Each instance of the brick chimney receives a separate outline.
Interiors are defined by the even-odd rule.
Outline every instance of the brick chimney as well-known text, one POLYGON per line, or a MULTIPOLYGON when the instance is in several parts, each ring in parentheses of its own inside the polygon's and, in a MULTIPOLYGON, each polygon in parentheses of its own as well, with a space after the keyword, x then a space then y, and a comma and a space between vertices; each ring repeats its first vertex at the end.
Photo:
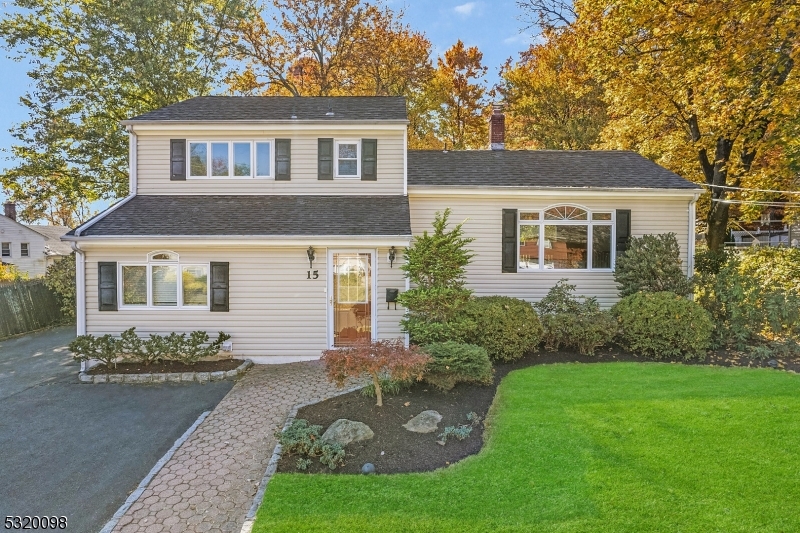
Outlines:
POLYGON ((16 204, 12 202, 8 202, 4 204, 4 213, 6 217, 12 220, 16 221, 17 216, 16 209, 16 204))
POLYGON ((505 146, 505 116, 502 111, 503 109, 503 104, 493 104, 492 109, 492 114, 489 119, 489 138, 490 144, 489 148, 492 150, 504 150, 505 146))

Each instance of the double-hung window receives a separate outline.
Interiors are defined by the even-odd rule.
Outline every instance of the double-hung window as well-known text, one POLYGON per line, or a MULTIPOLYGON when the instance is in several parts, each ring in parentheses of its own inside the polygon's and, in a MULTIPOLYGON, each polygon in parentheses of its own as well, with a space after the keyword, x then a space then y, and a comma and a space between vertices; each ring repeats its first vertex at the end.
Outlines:
POLYGON ((562 205, 540 210, 520 210, 518 222, 519 226, 518 271, 555 270, 611 270, 614 251, 614 216, 612 211, 592 211, 576 206, 562 205))
POLYGON ((334 148, 335 160, 335 178, 360 178, 361 174, 361 144, 360 140, 336 140, 334 148))
POLYGON ((0 243, 0 257, 6 258, 10 258, 11 256, 11 243, 9 242, 4 242, 0 243))
POLYGON ((30 256, 29 243, 21 243, 20 248, 20 253, 21 257, 28 257, 30 256))
POLYGON ((236 179, 257 178, 274 178, 273 161, 274 155, 273 140, 202 141, 189 140, 188 144, 189 158, 189 178, 232 178, 236 179))
POLYGON ((120 292, 119 299, 122 308, 164 308, 209 309, 209 264, 185 263, 180 261, 178 254, 171 252, 155 252, 149 254, 147 263, 131 264, 120 264, 119 282, 120 292))

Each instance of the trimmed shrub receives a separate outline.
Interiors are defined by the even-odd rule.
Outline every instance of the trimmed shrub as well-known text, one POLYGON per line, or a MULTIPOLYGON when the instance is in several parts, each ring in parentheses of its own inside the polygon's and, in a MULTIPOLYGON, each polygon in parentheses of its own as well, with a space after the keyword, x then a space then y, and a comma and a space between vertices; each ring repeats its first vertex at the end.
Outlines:
POLYGON ((412 244, 405 252, 405 262, 401 267, 414 287, 398 295, 398 302, 407 309, 407 314, 401 321, 401 326, 409 335, 412 342, 420 345, 451 340, 464 341, 475 325, 462 313, 471 296, 471 291, 465 288, 465 269, 473 256, 466 246, 475 239, 464 237, 462 224, 458 224, 452 230, 447 230, 450 208, 442 213, 437 211, 433 225, 433 232, 414 237, 412 244))
POLYGON ((453 341, 430 344, 423 347, 423 351, 430 356, 431 360, 426 366, 424 376, 425 381, 438 388, 446 391, 451 390, 458 382, 468 382, 486 384, 492 384, 493 368, 486 349, 476 345, 458 343, 453 341))
POLYGON ((685 296, 692 292, 692 283, 683 271, 680 256, 680 247, 674 233, 658 234, 631 238, 628 248, 616 261, 614 276, 615 280, 619 286, 620 296, 625 297, 638 292, 661 292, 666 291, 685 296))
POLYGON ((223 342, 230 339, 230 335, 220 331, 217 339, 209 343, 209 335, 204 331, 194 331, 188 337, 184 334, 172 333, 166 336, 151 334, 149 339, 143 340, 136 335, 135 328, 130 328, 121 334, 118 339, 109 334, 99 337, 90 334, 77 337, 69 346, 75 360, 80 361, 98 360, 108 368, 112 365, 129 360, 147 365, 151 363, 167 359, 192 365, 202 358, 216 355, 220 350, 223 342))
POLYGON ((541 341, 543 331, 539 318, 530 303, 519 299, 502 296, 487 296, 473 299, 465 310, 465 314, 476 324, 468 342, 485 348, 490 358, 496 361, 507 362, 517 360, 527 353, 535 351, 541 341))
POLYGON ((543 299, 533 306, 539 311, 544 333, 543 338, 546 350, 557 351, 563 346, 576 349, 583 355, 594 355, 594 350, 611 342, 616 335, 618 329, 616 320, 609 311, 601 310, 595 298, 580 299, 574 296, 575 286, 567 283, 567 279, 562 279, 553 287, 543 299))
POLYGON ((624 298, 612 307, 612 312, 619 322, 621 343, 627 350, 657 359, 676 357, 688 359, 703 357, 710 344, 713 327, 713 323, 709 314, 697 303, 670 292, 638 293, 624 298))
POLYGON ((394 340, 362 341, 350 346, 322 351, 321 359, 326 368, 328 379, 341 387, 348 378, 359 378, 368 374, 372 379, 378 406, 382 406, 381 378, 397 381, 421 380, 426 365, 431 359, 416 346, 406 347, 401 339, 394 340))

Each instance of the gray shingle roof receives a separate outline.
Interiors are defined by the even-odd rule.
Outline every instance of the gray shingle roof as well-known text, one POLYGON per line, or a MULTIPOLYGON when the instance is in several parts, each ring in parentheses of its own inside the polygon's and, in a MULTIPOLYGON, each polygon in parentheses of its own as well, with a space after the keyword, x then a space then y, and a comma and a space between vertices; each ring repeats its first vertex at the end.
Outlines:
POLYGON ((71 228, 63 226, 37 225, 27 225, 27 227, 45 237, 46 254, 51 255, 69 255, 72 251, 70 244, 60 240, 61 236, 65 235, 71 228))
POLYGON ((408 186, 513 187, 550 188, 556 187, 603 188, 640 188, 699 189, 699 187, 638 154, 628 151, 609 151, 505 150, 497 151, 485 150, 463 151, 409 151, 408 152, 408 186))
POLYGON ((294 236, 411 236, 408 198, 403 196, 301 196, 279 195, 264 196, 246 195, 165 195, 161 196, 136 196, 82 232, 80 236, 262 236, 269 237, 294 236))
POLYGON ((270 96, 204 96, 193 98, 140 115, 124 122, 155 121, 291 121, 349 121, 372 120, 407 120, 405 97, 292 97, 270 96))

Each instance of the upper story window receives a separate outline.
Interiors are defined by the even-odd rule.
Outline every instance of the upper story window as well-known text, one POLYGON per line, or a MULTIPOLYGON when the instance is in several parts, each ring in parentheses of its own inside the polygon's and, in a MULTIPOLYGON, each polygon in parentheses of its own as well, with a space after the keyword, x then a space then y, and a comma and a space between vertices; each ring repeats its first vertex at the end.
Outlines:
POLYGON ((0 243, 0 255, 1 257, 10 258, 11 256, 11 243, 9 242, 4 242, 0 243))
POLYGON ((29 243, 21 243, 20 247, 21 257, 29 257, 30 253, 29 252, 29 243))
POLYGON ((614 216, 612 211, 602 211, 594 212, 578 206, 562 205, 540 210, 520 211, 518 220, 519 228, 518 271, 551 270, 611 270, 614 251, 614 216))
POLYGON ((119 264, 119 299, 122 308, 172 308, 209 309, 209 284, 208 280, 209 264, 183 263, 177 253, 171 252, 154 252, 149 254, 146 262, 119 264))
POLYGON ((360 178, 361 174, 361 140, 336 140, 334 148, 335 158, 335 177, 340 178, 360 178))
POLYGON ((238 179, 255 178, 274 178, 273 169, 274 165, 273 160, 274 155, 273 140, 213 141, 190 141, 188 142, 189 154, 189 178, 234 178, 238 179))

